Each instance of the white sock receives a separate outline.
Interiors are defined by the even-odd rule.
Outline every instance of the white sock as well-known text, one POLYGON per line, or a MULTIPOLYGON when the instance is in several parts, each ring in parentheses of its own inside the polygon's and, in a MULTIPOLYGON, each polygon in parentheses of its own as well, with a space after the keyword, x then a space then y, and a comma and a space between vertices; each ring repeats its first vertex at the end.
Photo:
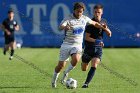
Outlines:
POLYGON ((69 73, 71 70, 75 68, 75 66, 72 66, 71 63, 70 64, 66 70, 65 69, 65 74, 69 73))
POLYGON ((54 74, 52 79, 52 83, 56 83, 57 80, 60 73, 56 73, 54 70, 54 74))

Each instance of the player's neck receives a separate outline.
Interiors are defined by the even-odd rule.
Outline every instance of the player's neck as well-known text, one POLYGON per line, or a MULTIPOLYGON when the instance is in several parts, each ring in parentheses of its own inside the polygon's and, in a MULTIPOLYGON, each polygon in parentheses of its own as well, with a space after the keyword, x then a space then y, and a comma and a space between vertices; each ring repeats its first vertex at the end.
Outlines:
POLYGON ((76 16, 74 12, 73 15, 76 19, 79 19, 81 17, 76 16))
POLYGON ((101 21, 101 17, 94 17, 96 21, 97 20, 99 23, 101 21))
POLYGON ((9 17, 9 19, 11 22, 14 18, 13 17, 9 17))

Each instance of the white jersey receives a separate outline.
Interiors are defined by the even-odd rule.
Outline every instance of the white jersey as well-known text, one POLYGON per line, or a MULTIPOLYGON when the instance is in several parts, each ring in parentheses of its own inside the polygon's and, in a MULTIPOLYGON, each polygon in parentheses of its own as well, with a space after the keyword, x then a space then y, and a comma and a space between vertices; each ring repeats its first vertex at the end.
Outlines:
POLYGON ((63 20, 62 19, 61 25, 66 26, 67 25, 71 27, 73 29, 71 30, 65 31, 65 37, 63 41, 63 44, 66 45, 82 45, 83 40, 83 36, 85 29, 85 27, 87 23, 91 24, 92 22, 92 20, 88 17, 83 15, 78 19, 73 16, 73 14, 70 15, 66 18, 63 20))

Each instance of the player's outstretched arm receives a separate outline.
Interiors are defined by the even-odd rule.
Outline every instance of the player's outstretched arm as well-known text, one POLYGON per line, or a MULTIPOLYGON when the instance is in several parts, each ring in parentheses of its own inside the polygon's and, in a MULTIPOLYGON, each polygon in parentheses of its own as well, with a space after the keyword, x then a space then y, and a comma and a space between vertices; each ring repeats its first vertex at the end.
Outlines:
POLYGON ((111 37, 112 33, 106 24, 102 24, 103 27, 109 30, 105 30, 106 34, 110 37, 111 37))
POLYGON ((107 34, 110 38, 111 37, 111 33, 110 29, 106 26, 100 24, 100 23, 94 21, 93 20, 91 24, 98 28, 100 28, 104 30, 107 34))
POLYGON ((106 30, 104 30, 109 37, 113 36, 112 35, 112 33, 108 27, 107 26, 106 30))

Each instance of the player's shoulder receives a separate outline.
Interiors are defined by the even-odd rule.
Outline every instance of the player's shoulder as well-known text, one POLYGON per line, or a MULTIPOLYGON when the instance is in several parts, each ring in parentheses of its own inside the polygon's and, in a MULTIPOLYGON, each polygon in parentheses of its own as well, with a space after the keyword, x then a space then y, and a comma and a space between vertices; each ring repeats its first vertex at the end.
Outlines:
POLYGON ((80 16, 85 19, 90 19, 88 16, 84 15, 80 16))
POLYGON ((5 18, 3 21, 3 24, 7 24, 9 20, 7 19, 9 18, 5 18))
POLYGON ((2 21, 7 22, 8 22, 8 18, 6 18, 2 21))

